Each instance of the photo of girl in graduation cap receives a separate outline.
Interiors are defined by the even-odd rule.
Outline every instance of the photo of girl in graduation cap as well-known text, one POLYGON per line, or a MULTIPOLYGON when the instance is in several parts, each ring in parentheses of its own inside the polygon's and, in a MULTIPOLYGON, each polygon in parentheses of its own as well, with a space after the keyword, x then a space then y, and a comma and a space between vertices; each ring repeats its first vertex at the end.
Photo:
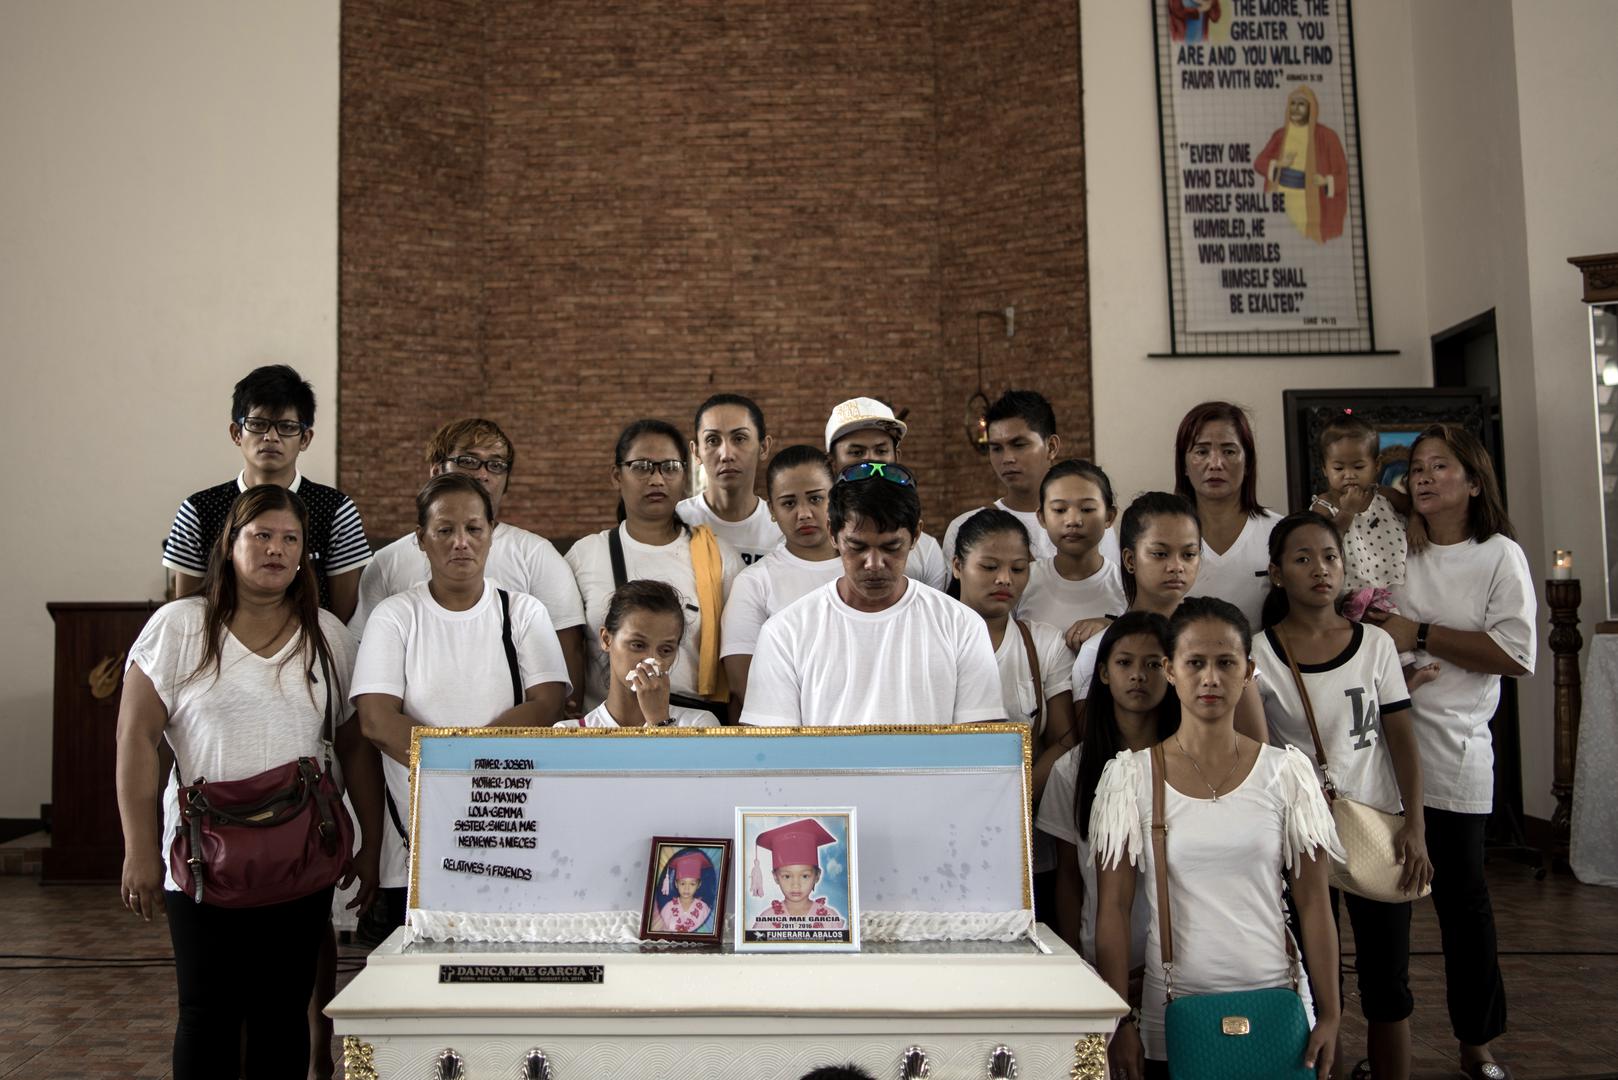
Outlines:
POLYGON ((737 809, 737 833, 742 855, 752 866, 739 890, 736 947, 740 949, 821 950, 858 948, 858 924, 854 856, 854 812, 852 808, 799 810, 769 809, 737 809))
POLYGON ((728 872, 730 841, 722 839, 656 837, 653 841, 647 892, 642 921, 641 938, 690 941, 718 944, 723 933, 725 882, 728 872))

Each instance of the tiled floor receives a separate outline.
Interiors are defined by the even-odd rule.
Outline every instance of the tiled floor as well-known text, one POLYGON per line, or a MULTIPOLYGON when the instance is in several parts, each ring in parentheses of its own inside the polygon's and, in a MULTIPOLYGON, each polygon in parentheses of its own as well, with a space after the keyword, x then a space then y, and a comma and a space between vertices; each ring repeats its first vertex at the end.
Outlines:
MULTIPOLYGON (((0 877, 0 938, 7 952, 0 956, 0 1076, 41 1080, 53 1078, 167 1076, 173 1021, 173 973, 162 961, 170 952, 163 923, 143 924, 118 908, 112 886, 43 888, 27 877, 0 877), (39 955, 110 958, 156 958, 157 965, 62 970, 65 962, 35 959, 39 955)), ((1520 1077, 1548 1080, 1618 1076, 1618 890, 1581 886, 1565 875, 1536 883, 1527 870, 1502 862, 1490 868, 1513 1028, 1496 1046, 1520 1077)), ((1429 904, 1417 910, 1413 965, 1417 1079, 1455 1077, 1442 994, 1442 968, 1429 904)), ((1344 1031, 1351 1063, 1364 1034, 1351 996, 1344 1031)))

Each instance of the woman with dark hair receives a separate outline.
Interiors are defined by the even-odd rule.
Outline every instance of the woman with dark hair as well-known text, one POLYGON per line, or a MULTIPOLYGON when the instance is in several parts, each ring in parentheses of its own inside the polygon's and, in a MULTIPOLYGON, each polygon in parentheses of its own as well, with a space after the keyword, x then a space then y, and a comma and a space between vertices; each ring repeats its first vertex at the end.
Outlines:
MULTIPOLYGON (((359 650, 351 692, 363 730, 384 755, 389 828, 408 838, 410 808, 408 764, 413 727, 549 726, 562 716, 563 700, 570 686, 559 641, 544 605, 525 593, 504 590, 484 575, 493 530, 492 503, 486 487, 468 473, 444 473, 430 479, 416 495, 417 539, 430 564, 430 578, 384 600, 370 614, 359 650)), ((383 869, 382 890, 391 923, 403 923, 409 860, 389 858, 383 869)))
POLYGON ((304 756, 320 762, 328 704, 336 726, 334 745, 364 839, 352 866, 362 885, 350 906, 364 910, 376 886, 381 815, 380 780, 375 752, 348 720, 347 690, 355 649, 340 619, 318 607, 318 587, 306 547, 309 514, 296 493, 268 483, 247 489, 233 503, 211 555, 199 594, 160 607, 130 650, 117 727, 117 787, 125 850, 120 896, 125 908, 149 921, 164 906, 174 949, 180 1003, 172 1063, 177 1079, 234 1076, 244 1061, 246 1078, 304 1076, 311 1047, 306 1012, 315 983, 316 957, 328 923, 333 891, 331 885, 298 899, 256 907, 223 907, 185 895, 167 868, 166 842, 179 828, 178 780, 239 781, 304 756), (175 779, 158 795, 158 741, 166 738, 176 754, 175 779))
MULTIPOLYGON (((1240 708, 1260 711, 1273 741, 1315 756, 1310 709, 1324 749, 1333 788, 1343 796, 1396 816, 1410 810, 1393 843, 1409 896, 1419 896, 1432 877, 1420 807, 1423 799, 1422 769, 1406 683, 1392 638, 1379 628, 1349 621, 1336 608, 1344 589, 1346 566, 1342 539, 1334 522, 1308 510, 1285 517, 1270 537, 1271 591, 1266 601, 1266 627, 1254 642, 1252 653, 1257 675, 1240 708), (1307 710, 1299 683, 1309 695, 1307 710)), ((1353 1075, 1402 1080, 1410 1075, 1409 1018, 1413 1008, 1408 968, 1412 903, 1383 903, 1333 889, 1330 900, 1335 922, 1340 903, 1346 904, 1357 949, 1356 972, 1361 1009, 1367 1023, 1367 1060, 1353 1075)))
POLYGON ((1412 446, 1408 482, 1415 514, 1421 518, 1429 543, 1408 557, 1405 583, 1392 591, 1399 614, 1368 614, 1367 618, 1389 633, 1400 651, 1417 653, 1417 663, 1436 659, 1439 673, 1412 696, 1414 720, 1424 774, 1424 812, 1427 847, 1433 866, 1433 902, 1442 933, 1448 1007, 1463 1073, 1480 1080, 1506 1080, 1511 1072, 1494 1061, 1489 1043, 1506 1030, 1506 1006, 1491 903, 1483 871, 1485 827, 1493 806, 1493 747, 1489 725, 1499 702, 1500 678, 1532 675, 1536 658, 1536 599, 1529 566, 1504 509, 1490 456, 1476 437, 1458 425, 1441 424, 1424 429, 1412 446))
POLYGON ((627 426, 618 436, 610 478, 619 495, 617 526, 580 539, 566 554, 585 604, 589 664, 585 701, 587 711, 606 699, 611 664, 599 637, 613 593, 630 579, 661 580, 681 593, 687 616, 680 661, 672 673, 672 692, 688 705, 725 713, 730 693, 721 659, 720 640, 722 613, 731 585, 743 565, 740 556, 703 524, 693 528, 680 519, 676 509, 688 490, 687 443, 679 429, 660 419, 641 419, 627 426))
POLYGON ((1309 758, 1292 748, 1281 749, 1246 738, 1233 725, 1238 702, 1253 676, 1250 629, 1238 608, 1214 597, 1186 599, 1170 620, 1169 681, 1181 705, 1181 725, 1171 737, 1149 750, 1121 752, 1105 766, 1089 822, 1098 862, 1096 941, 1099 972, 1121 996, 1129 991, 1129 924, 1138 887, 1147 887, 1152 909, 1140 1010, 1122 1022, 1108 1052, 1114 1067, 1131 1078, 1168 1076, 1165 1001, 1170 998, 1291 986, 1302 999, 1307 1018, 1315 986, 1310 1032, 1299 1063, 1329 1078, 1340 1015, 1337 938, 1328 899, 1328 857, 1343 857, 1330 812, 1309 758), (1281 890, 1289 877, 1302 928, 1301 950, 1293 948, 1284 913, 1281 890), (1155 787, 1161 781, 1163 832, 1155 828, 1155 787))
POLYGON ((801 444, 783 448, 770 460, 766 477, 769 514, 781 543, 747 568, 736 578, 725 604, 721 651, 733 698, 743 705, 753 655, 763 623, 778 611, 818 587, 838 578, 843 570, 828 525, 829 494, 834 481, 829 459, 819 447, 801 444))
MULTIPOLYGON (((1177 495, 1161 492, 1147 492, 1137 497, 1125 511, 1119 526, 1121 580, 1129 611, 1148 611, 1169 618, 1198 582, 1203 549, 1199 515, 1191 502, 1177 495)), ((1078 650, 1072 677, 1074 697, 1081 702, 1089 695, 1100 639, 1092 636, 1078 650)))
POLYGON ((1076 650, 1087 640, 1105 629, 1108 620, 1125 611, 1126 605, 1118 564, 1117 537, 1111 528, 1117 512, 1111 481, 1101 467, 1082 459, 1066 459, 1051 467, 1040 484, 1037 519, 1055 554, 1037 560, 1030 568, 1029 583, 1019 610, 1024 617, 1060 628, 1070 649, 1076 650), (1109 556, 1106 540, 1111 539, 1114 550, 1109 556))
MULTIPOLYGON (((1095 965, 1096 870, 1090 839, 1090 816, 1103 768, 1120 752, 1146 749, 1172 735, 1180 723, 1179 700, 1169 693, 1165 673, 1168 651, 1168 621, 1154 612, 1128 612, 1113 621, 1100 638, 1096 675, 1085 703, 1086 721, 1082 744, 1067 750, 1051 770, 1037 816, 1037 828, 1056 841, 1057 865, 1056 892, 1057 928, 1064 941, 1095 965)), ((1138 888, 1129 924, 1131 940, 1130 972, 1143 966, 1149 909, 1144 892, 1138 888)))
POLYGON ((1268 536, 1282 515, 1267 509, 1258 501, 1256 448, 1250 421, 1241 406, 1215 400, 1194 406, 1183 418, 1177 431, 1175 449, 1175 493, 1194 502, 1203 530, 1203 551, 1196 595, 1219 597, 1237 606, 1252 625, 1259 625, 1264 597, 1268 589, 1268 536))
POLYGON ((609 658, 611 677, 605 701, 581 719, 559 721, 555 726, 576 726, 588 728, 643 727, 716 727, 719 721, 712 713, 670 703, 671 674, 677 664, 685 626, 685 606, 678 592, 663 582, 636 579, 613 592, 600 633, 600 645, 609 658))
MULTIPOLYGON (((1031 725, 1035 763, 1032 776, 1034 806, 1041 805, 1048 774, 1060 755, 1054 739, 1070 737, 1075 719, 1071 682, 1073 655, 1059 629, 1048 624, 1013 617, 1028 582, 1033 553, 1024 523, 1009 511, 990 507, 970 515, 956 530, 952 567, 959 599, 985 621, 998 670, 1001 696, 1007 718, 1031 725)), ((1054 917, 1056 854, 1049 841, 1036 833, 1032 844, 1035 915, 1047 923, 1054 917)))

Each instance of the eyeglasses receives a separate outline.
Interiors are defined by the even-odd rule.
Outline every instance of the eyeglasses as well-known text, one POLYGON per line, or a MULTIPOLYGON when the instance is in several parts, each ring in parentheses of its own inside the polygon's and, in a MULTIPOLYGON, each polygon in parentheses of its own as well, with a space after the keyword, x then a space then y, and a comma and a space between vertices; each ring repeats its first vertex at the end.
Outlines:
POLYGON ((896 463, 875 461, 866 461, 853 464, 843 469, 838 477, 838 482, 860 482, 877 478, 901 485, 915 487, 915 479, 912 473, 905 467, 896 463))
POLYGON ((676 478, 683 475, 686 465, 683 460, 675 458, 659 460, 645 459, 635 459, 619 462, 619 467, 629 469, 641 478, 649 478, 654 472, 660 473, 666 478, 676 478))
POLYGON ((460 455, 447 458, 446 462, 461 471, 468 473, 475 473, 481 469, 485 469, 493 476, 503 475, 509 471, 512 463, 508 460, 496 458, 484 459, 471 455, 460 455))
POLYGON ((241 428, 250 433, 258 435, 267 434, 273 427, 277 434, 285 438, 297 438, 310 427, 300 421, 290 419, 272 420, 267 417, 239 417, 237 422, 241 428))

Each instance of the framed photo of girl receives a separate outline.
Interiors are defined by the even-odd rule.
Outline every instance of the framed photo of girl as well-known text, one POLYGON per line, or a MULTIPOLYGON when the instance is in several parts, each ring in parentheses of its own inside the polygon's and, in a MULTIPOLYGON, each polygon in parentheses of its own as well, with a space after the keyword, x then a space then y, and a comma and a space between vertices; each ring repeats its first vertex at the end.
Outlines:
POLYGON ((751 871, 737 875, 734 942, 736 951, 858 951, 859 943, 856 832, 856 810, 852 807, 738 807, 736 811, 736 846, 751 871))
POLYGON ((719 945, 722 941, 730 865, 731 840, 724 838, 658 837, 653 837, 640 937, 645 940, 681 941, 719 945))

